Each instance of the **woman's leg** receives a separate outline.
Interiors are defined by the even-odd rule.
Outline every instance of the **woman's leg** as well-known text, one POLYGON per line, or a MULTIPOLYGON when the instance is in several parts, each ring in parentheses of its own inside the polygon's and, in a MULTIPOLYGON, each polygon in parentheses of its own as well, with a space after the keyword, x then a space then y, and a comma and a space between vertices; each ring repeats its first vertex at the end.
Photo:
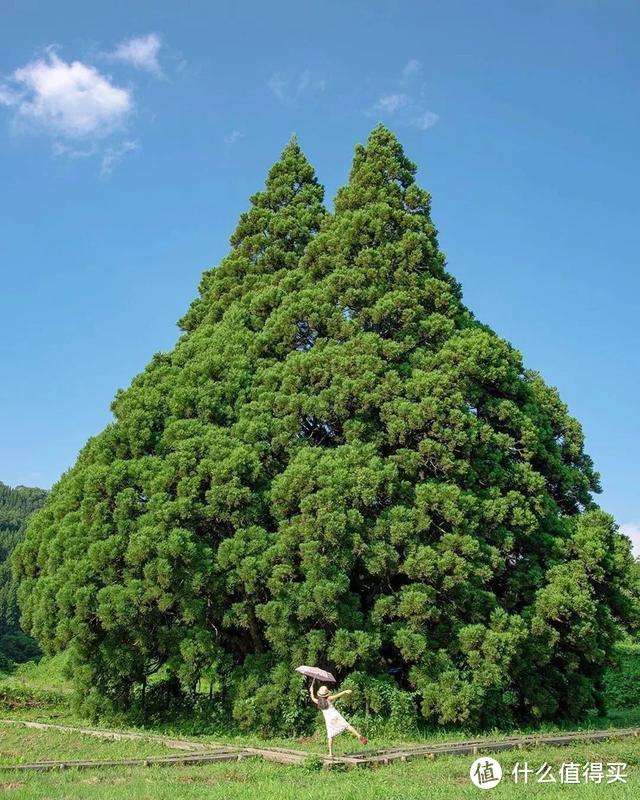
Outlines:
POLYGON ((333 759, 333 739, 332 737, 328 737, 328 745, 329 757, 333 759))
POLYGON ((353 726, 349 725, 347 729, 354 736, 359 739, 359 741, 363 744, 367 744, 368 740, 356 730, 353 726))

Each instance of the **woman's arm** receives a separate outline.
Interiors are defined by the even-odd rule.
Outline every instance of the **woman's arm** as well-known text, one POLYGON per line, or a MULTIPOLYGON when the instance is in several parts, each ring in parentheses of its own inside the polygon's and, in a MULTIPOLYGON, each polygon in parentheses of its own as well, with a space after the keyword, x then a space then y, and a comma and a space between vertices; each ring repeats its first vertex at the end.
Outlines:
POLYGON ((309 691, 311 699, 316 705, 317 703, 317 699, 315 695, 314 690, 315 678, 314 678, 309 688, 309 691))
POLYGON ((336 693, 338 694, 330 695, 328 699, 332 702, 337 699, 345 695, 348 695, 352 693, 352 690, 343 690, 343 691, 336 693))

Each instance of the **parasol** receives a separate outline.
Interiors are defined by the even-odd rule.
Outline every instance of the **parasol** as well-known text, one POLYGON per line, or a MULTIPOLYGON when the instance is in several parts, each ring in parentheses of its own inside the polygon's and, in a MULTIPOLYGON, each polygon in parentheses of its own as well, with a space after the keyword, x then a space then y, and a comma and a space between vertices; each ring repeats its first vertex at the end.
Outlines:
POLYGON ((306 676, 326 682, 335 683, 336 681, 335 677, 329 672, 316 667, 302 665, 296 668, 296 671, 306 676))

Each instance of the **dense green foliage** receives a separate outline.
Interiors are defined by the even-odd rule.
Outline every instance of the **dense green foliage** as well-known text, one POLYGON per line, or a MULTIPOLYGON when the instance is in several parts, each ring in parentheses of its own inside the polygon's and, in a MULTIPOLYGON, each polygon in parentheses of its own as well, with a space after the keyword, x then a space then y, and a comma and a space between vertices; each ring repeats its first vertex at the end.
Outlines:
POLYGON ((12 552, 24 533, 25 523, 30 514, 42 506, 47 493, 39 489, 20 486, 12 488, 0 482, 0 658, 13 662, 21 662, 33 657, 39 652, 37 647, 31 638, 25 635, 19 627, 19 613, 16 596, 17 582, 12 575, 10 559, 12 552))
POLYGON ((614 666, 605 673, 604 685, 605 691, 605 701, 608 709, 628 709, 638 705, 640 701, 640 644, 632 641, 627 641, 617 645, 613 651, 614 661, 614 666))
POLYGON ((462 303, 460 287, 447 271, 430 214, 430 195, 415 184, 415 169, 392 134, 380 125, 356 152, 348 185, 338 191, 332 215, 322 209, 322 189, 295 141, 287 147, 231 239, 232 250, 219 267, 204 274, 199 295, 182 322, 184 334, 172 352, 160 355, 113 401, 114 422, 87 445, 31 523, 15 558, 22 611, 32 633, 48 653, 70 648, 85 708, 133 707, 144 697, 195 696, 201 682, 244 728, 304 728, 311 719, 301 677, 291 670, 300 662, 328 666, 358 689, 352 698, 407 724, 416 713, 435 722, 479 725, 578 716, 600 704, 602 676, 622 624, 635 624, 629 542, 591 499, 599 484, 577 423, 542 377, 524 368, 520 354, 476 319, 462 303))

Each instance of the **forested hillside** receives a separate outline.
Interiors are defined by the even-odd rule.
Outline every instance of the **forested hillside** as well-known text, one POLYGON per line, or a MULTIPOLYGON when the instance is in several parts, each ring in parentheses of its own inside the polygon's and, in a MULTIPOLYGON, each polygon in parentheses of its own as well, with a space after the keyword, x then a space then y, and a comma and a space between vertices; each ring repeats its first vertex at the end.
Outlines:
POLYGON ((31 638, 26 636, 19 628, 19 613, 16 600, 16 583, 11 574, 10 557, 24 530, 24 525, 30 514, 42 506, 46 495, 44 490, 19 486, 13 488, 0 482, 0 655, 15 661, 24 661, 36 654, 38 650, 31 638))

